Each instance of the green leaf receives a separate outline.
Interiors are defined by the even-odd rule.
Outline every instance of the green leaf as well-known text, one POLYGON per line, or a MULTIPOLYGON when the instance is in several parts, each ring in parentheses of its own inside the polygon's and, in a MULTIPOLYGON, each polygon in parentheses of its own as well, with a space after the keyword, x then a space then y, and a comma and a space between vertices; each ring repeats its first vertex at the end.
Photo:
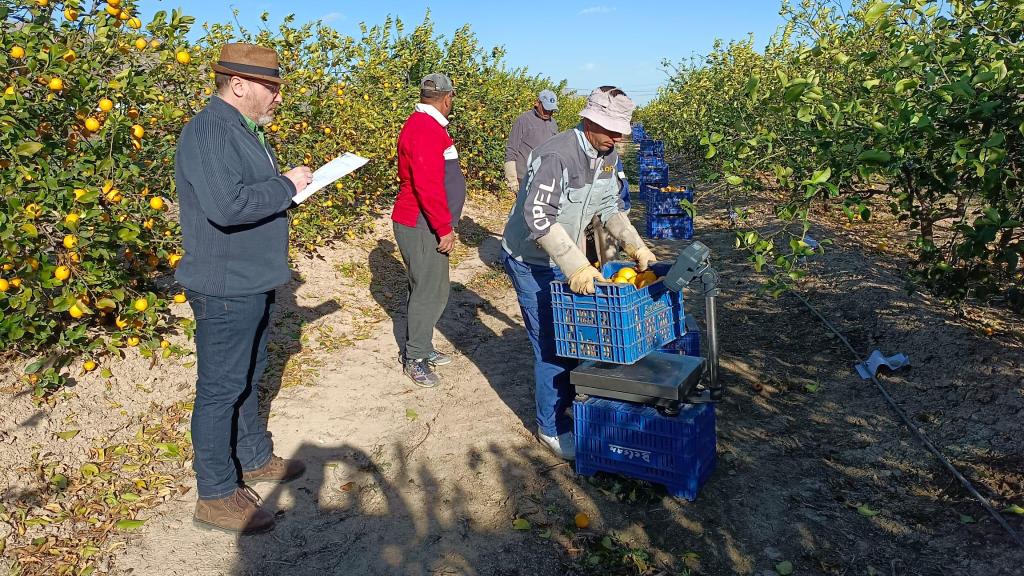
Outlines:
POLYGON ((35 154, 43 148, 43 144, 36 142, 23 142, 16 147, 16 155, 27 156, 31 156, 35 154))
POLYGON ((878 511, 874 510, 867 505, 863 504, 857 507, 857 512, 861 515, 867 517, 872 517, 878 515, 879 513, 878 511))
POLYGON ((73 430, 69 430, 56 433, 55 435, 59 438, 63 440, 69 440, 77 436, 80 432, 80 430, 77 429, 73 430))
POLYGON ((98 466, 93 463, 86 463, 81 466, 80 471, 81 475, 85 478, 90 478, 98 475, 100 471, 98 466))
POLYGON ((1013 504, 1003 510, 1004 512, 1013 514, 1018 515, 1024 515, 1024 508, 1017 504, 1013 504))
POLYGON ((405 413, 405 417, 410 421, 414 421, 418 418, 418 414, 415 410, 411 408, 407 408, 405 413))
POLYGON ((817 381, 812 383, 806 383, 804 387, 805 391, 809 393, 816 393, 820 391, 821 385, 817 381))
POLYGON ((531 529, 531 525, 529 521, 525 519, 521 518, 516 518, 513 522, 512 526, 514 530, 522 531, 526 531, 531 529))
POLYGON ((862 86, 867 89, 872 89, 880 84, 880 79, 870 79, 863 82, 862 86))
POLYGON ((715 156, 717 152, 717 148, 712 144, 708 144, 708 149, 705 155, 705 159, 709 159, 715 156))
POLYGON ((21 227, 22 231, 31 238, 35 238, 39 235, 36 226, 30 223, 24 223, 21 227))
POLYGON ((825 169, 820 171, 816 171, 811 178, 810 183, 815 184, 821 184, 825 182, 829 179, 831 175, 831 171, 830 167, 826 167, 825 169))
POLYGON ((868 9, 865 14, 864 21, 869 24, 874 24, 883 17, 891 6, 889 3, 878 0, 876 0, 868 9))
POLYGON ((114 526, 119 530, 134 530, 140 528, 145 524, 145 520, 122 519, 117 522, 114 526))
POLYGON ((916 88, 918 84, 918 80, 911 78, 908 78, 897 81, 894 87, 894 94, 900 94, 912 90, 916 88))
POLYGON ((737 185, 741 184, 744 180, 740 177, 735 175, 731 175, 726 178, 726 181, 731 185, 737 185))
POLYGON ((788 561, 783 561, 776 564, 775 569, 776 573, 782 576, 789 576, 793 574, 794 568, 792 562, 788 561))
POLYGON ((45 362, 41 359, 31 363, 24 369, 24 373, 29 375, 34 374, 41 369, 45 362))
POLYGON ((881 150, 870 149, 862 152, 858 155, 858 161, 876 164, 884 164, 891 161, 891 154, 881 150))
POLYGON ((976 523, 976 520, 971 515, 967 515, 961 514, 960 517, 960 522, 964 524, 971 524, 976 523))

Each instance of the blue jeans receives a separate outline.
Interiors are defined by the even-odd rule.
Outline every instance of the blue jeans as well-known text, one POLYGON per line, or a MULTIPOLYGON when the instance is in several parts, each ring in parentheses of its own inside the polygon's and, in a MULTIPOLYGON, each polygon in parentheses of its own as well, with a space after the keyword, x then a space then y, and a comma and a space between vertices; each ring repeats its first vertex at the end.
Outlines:
POLYGON ((275 300, 275 292, 235 297, 221 297, 205 295, 189 290, 187 294, 196 322, 195 338, 198 372, 191 428, 194 457, 193 467, 197 476, 198 496, 202 499, 217 499, 231 494, 239 486, 240 472, 258 469, 268 462, 273 452, 272 441, 267 437, 265 420, 258 415, 258 387, 267 364, 267 345, 270 319, 275 300))
POLYGON ((535 358, 535 395, 538 431, 550 436, 572 431, 571 420, 564 414, 574 398, 574 391, 569 381, 569 371, 578 365, 578 361, 557 357, 556 352, 553 316, 549 284, 553 280, 565 280, 564 276, 558 268, 533 265, 518 261, 506 252, 502 255, 504 267, 516 291, 526 330, 532 345, 535 358))

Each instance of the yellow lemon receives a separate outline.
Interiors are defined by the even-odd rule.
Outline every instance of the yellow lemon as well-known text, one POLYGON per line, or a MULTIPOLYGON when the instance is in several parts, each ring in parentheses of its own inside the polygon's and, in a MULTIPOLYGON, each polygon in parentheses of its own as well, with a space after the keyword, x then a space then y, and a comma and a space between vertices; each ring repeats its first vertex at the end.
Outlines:
POLYGON ((16 277, 10 279, 9 283, 11 287, 15 288, 19 288, 22 282, 20 278, 16 277))
POLYGON ((14 95, 16 91, 14 87, 15 86, 9 86, 5 89, 4 94, 9 96, 14 95))
POLYGON ((58 77, 53 77, 48 83, 48 87, 51 91, 56 92, 63 90, 64 86, 63 80, 58 77))
POLYGON ((131 127, 132 136, 140 140, 144 135, 145 131, 143 127, 138 124, 136 124, 131 127))
POLYGON ((99 100, 98 105, 99 109, 104 112, 110 112, 112 109, 114 104, 112 100, 104 97, 99 100))
POLYGON ((74 235, 66 235, 63 239, 63 246, 68 249, 72 249, 76 247, 78 243, 78 238, 74 235))
POLYGON ((99 130, 100 124, 98 120, 92 117, 90 117, 85 120, 85 126, 87 130, 91 132, 95 132, 99 130))
POLYGON ((160 345, 160 347, 164 349, 169 348, 170 344, 170 342, 166 340, 161 340, 160 345))
POLYGON ((69 308, 68 312, 71 317, 75 319, 80 319, 83 315, 83 311, 75 304, 69 308))
POLYGON ((54 273, 54 277, 61 281, 67 280, 71 274, 70 268, 66 266, 62 265, 56 268, 54 273))
POLYGON ((139 337, 133 336, 132 336, 127 338, 126 342, 129 347, 134 347, 138 345, 140 341, 139 337))
POLYGON ((92 360, 88 360, 83 363, 83 368, 86 372, 90 372, 94 370, 97 366, 96 362, 92 360))
POLYGON ((0 278, 0 293, 3 293, 8 291, 10 287, 10 283, 5 279, 0 278))
POLYGON ((577 528, 582 529, 586 529, 590 524, 590 519, 588 515, 583 512, 578 512, 574 518, 574 522, 577 528))
POLYGON ((115 324, 117 328, 122 329, 123 329, 128 326, 128 322, 123 319, 122 317, 118 316, 115 319, 115 324))
POLYGON ((149 305, 147 300, 144 298, 139 298, 134 301, 133 305, 134 309, 140 312, 145 312, 148 308, 149 305))
POLYGON ((73 50, 69 49, 68 51, 63 54, 62 59, 66 62, 71 63, 76 59, 77 55, 73 50))
POLYGON ((23 47, 19 46, 15 46, 10 49, 9 55, 10 55, 12 59, 18 60, 23 59, 26 53, 23 47))
POLYGON ((69 21, 75 21, 78 17, 78 11, 73 8, 66 8, 63 12, 65 18, 69 21))
POLYGON ((185 294, 186 293, 180 292, 182 293, 175 294, 173 298, 173 302, 181 304, 186 302, 187 298, 185 294))
POLYGON ((151 198, 149 202, 150 207, 154 210, 162 210, 165 206, 165 201, 160 197, 156 196, 151 198))
POLYGON ((137 17, 130 17, 127 22, 127 25, 131 28, 136 30, 140 29, 142 25, 141 20, 137 17))
POLYGON ((186 65, 190 63, 191 59, 190 54, 186 51, 183 50, 176 53, 176 59, 179 64, 186 65))
POLYGON ((168 263, 172 268, 177 266, 178 262, 181 260, 182 256, 178 254, 172 254, 168 256, 168 263))

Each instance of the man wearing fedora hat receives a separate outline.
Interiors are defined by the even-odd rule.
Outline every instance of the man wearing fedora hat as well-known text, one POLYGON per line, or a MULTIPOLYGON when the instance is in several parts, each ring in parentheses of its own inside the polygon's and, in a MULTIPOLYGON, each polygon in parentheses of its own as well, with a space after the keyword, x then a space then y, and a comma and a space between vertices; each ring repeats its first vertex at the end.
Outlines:
POLYGON ((575 457, 575 441, 566 411, 574 397, 567 373, 576 363, 556 356, 553 315, 549 285, 553 279, 567 280, 571 291, 582 294, 595 294, 595 282, 606 281, 599 270, 591 265, 585 254, 588 227, 597 216, 608 233, 622 242, 628 255, 637 261, 639 270, 645 270, 656 259, 627 217, 620 193, 620 181, 615 144, 631 131, 630 119, 635 106, 623 91, 613 86, 601 86, 591 93, 582 112, 580 124, 545 141, 530 154, 523 183, 503 233, 504 267, 514 286, 535 357, 535 397, 539 440, 559 457, 571 460, 575 457))
POLYGON ((275 457, 264 419, 258 415, 258 387, 267 363, 267 335, 277 287, 289 281, 287 210, 293 205, 292 198, 312 181, 312 172, 304 166, 281 173, 275 154, 266 141, 262 127, 270 123, 281 100, 281 79, 276 51, 251 44, 230 44, 223 46, 219 61, 213 64, 217 92, 181 132, 175 157, 175 175, 185 253, 176 270, 175 279, 185 287, 196 323, 197 384, 191 426, 198 497, 194 518, 197 526, 246 533, 272 529, 274 516, 260 508, 259 496, 247 484, 263 481, 287 481, 303 474, 303 462, 275 457))

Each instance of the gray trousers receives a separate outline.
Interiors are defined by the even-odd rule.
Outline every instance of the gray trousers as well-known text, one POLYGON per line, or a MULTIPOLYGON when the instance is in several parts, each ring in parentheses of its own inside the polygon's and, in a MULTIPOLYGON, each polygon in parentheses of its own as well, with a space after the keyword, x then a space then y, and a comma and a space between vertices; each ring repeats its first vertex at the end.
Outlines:
POLYGON ((407 338, 404 357, 412 359, 426 359, 434 350, 432 342, 433 331, 448 301, 450 289, 449 270, 449 256, 437 251, 438 238, 427 228, 412 228, 393 222, 393 228, 397 244, 407 271, 409 293, 407 311, 407 338))

